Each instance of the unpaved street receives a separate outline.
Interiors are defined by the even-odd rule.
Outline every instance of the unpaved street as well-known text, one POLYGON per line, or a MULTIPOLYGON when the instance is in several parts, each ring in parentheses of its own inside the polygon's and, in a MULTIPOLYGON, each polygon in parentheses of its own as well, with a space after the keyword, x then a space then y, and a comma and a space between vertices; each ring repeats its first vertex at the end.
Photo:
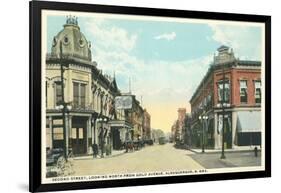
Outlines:
POLYGON ((122 154, 117 156, 101 159, 94 159, 90 158, 88 159, 74 160, 74 165, 75 175, 95 175, 110 174, 119 173, 117 174, 126 173, 146 172, 161 171, 174 171, 179 170, 200 169, 204 169, 200 164, 193 160, 190 156, 192 153, 191 151, 175 149, 172 144, 166 144, 164 145, 158 145, 148 146, 140 150, 129 153, 122 154))

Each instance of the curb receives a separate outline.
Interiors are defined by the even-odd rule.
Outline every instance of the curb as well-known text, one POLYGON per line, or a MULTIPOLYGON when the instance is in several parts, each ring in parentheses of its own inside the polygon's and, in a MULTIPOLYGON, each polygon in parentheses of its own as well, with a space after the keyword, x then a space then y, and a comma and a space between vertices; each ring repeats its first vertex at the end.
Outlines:
MULTIPOLYGON (((254 150, 228 150, 224 152, 227 153, 238 153, 249 152, 253 152, 254 154, 254 150)), ((206 152, 205 150, 204 154, 212 154, 221 153, 221 150, 217 150, 219 151, 206 152)), ((202 152, 199 152, 193 149, 186 149, 194 153, 198 154, 202 154, 202 152)), ((261 150, 258 150, 258 152, 261 152, 261 150)))

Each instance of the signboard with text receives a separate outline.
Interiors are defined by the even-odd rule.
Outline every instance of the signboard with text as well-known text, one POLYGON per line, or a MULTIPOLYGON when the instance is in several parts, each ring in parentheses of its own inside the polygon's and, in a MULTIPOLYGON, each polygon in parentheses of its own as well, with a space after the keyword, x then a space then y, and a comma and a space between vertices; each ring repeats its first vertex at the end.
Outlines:
POLYGON ((117 110, 132 109, 132 96, 128 95, 124 96, 119 96, 115 97, 115 109, 117 110))

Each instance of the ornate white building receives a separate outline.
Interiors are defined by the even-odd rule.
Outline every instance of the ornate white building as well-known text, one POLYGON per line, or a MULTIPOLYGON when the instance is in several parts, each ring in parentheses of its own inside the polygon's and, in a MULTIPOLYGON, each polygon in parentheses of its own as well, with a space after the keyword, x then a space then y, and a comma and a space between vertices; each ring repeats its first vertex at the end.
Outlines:
POLYGON ((67 17, 66 23, 63 28, 53 39, 51 53, 46 54, 46 87, 45 91, 46 97, 46 144, 47 148, 55 148, 64 147, 65 142, 67 151, 72 148, 74 155, 83 155, 92 153, 92 145, 96 144, 100 147, 102 140, 106 146, 107 143, 111 145, 120 141, 120 136, 119 129, 125 129, 130 126, 125 120, 125 115, 124 111, 114 109, 114 97, 121 94, 113 77, 103 74, 101 70, 97 68, 97 63, 92 61, 91 48, 91 42, 87 40, 81 31, 76 17, 67 17), (65 124, 66 132, 64 141, 63 124, 63 118, 62 107, 64 103, 65 108, 65 124), (64 87, 62 89, 62 84, 61 77, 63 77, 63 83, 64 87), (63 65, 63 74, 60 66, 63 65), (63 98, 63 91, 64 93, 64 101, 63 98))

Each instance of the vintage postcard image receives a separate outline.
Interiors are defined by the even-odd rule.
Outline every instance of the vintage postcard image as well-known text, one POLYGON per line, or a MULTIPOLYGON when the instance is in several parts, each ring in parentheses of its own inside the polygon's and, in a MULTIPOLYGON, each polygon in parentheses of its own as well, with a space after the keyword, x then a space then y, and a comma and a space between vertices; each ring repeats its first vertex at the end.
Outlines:
POLYGON ((264 34, 265 29, 263 23, 225 21, 198 19, 159 17, 43 10, 42 15, 42 129, 42 183, 57 183, 171 176, 252 171, 260 171, 265 169, 265 150, 264 146, 265 130, 265 108, 264 104, 265 68, 264 55, 265 51, 264 34))

